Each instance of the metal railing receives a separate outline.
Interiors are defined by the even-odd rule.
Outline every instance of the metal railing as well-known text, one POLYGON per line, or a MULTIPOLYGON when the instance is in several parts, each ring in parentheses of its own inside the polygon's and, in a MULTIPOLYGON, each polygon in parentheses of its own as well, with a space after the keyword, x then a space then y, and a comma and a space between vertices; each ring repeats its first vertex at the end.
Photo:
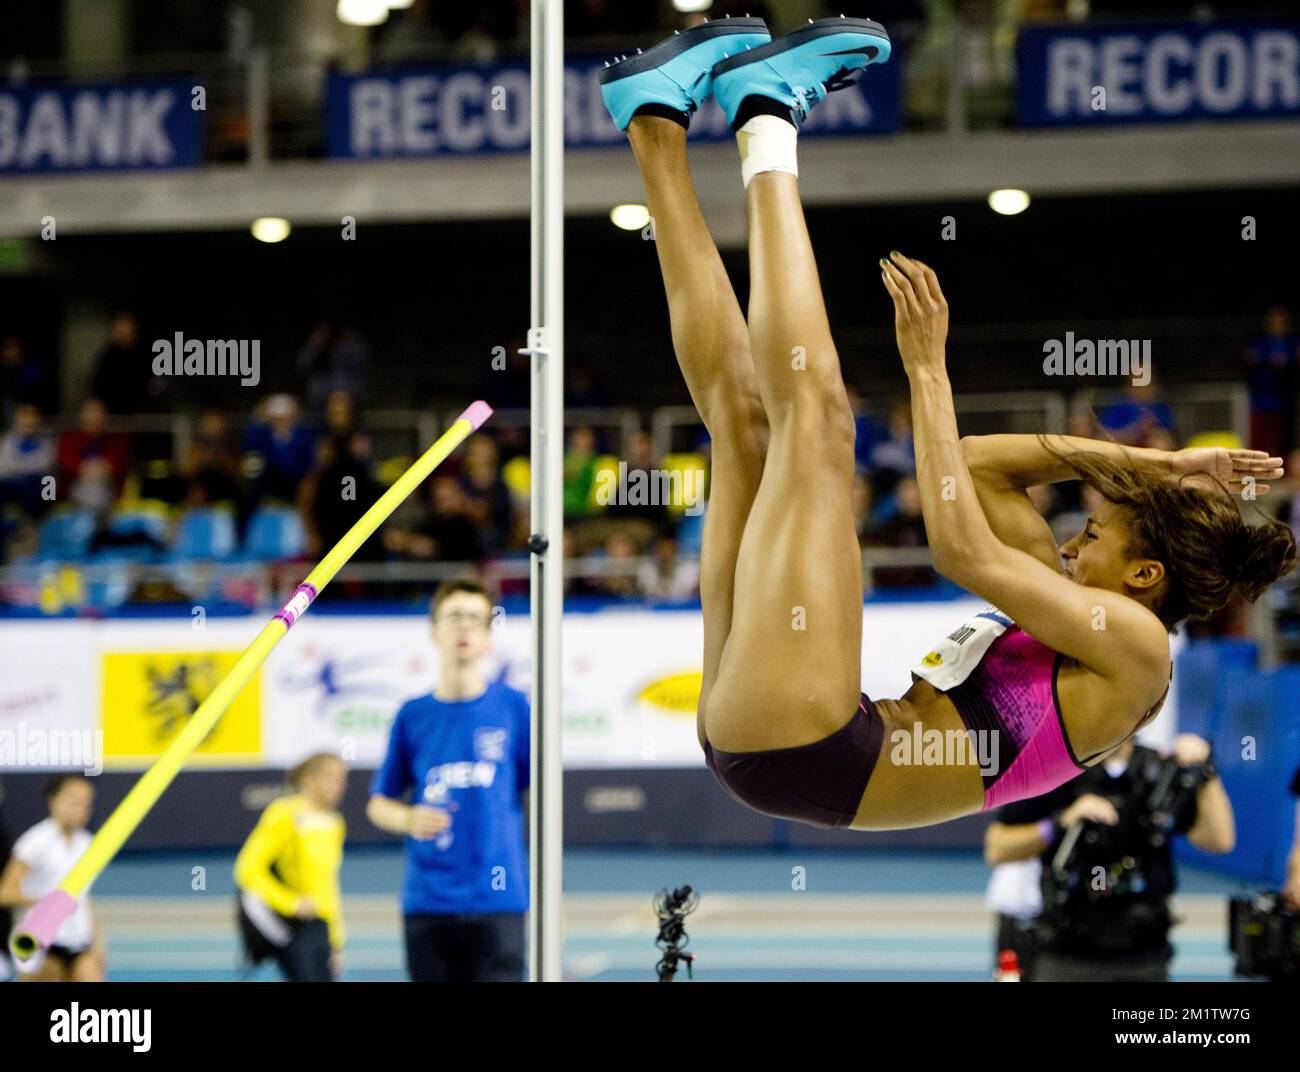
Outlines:
MULTIPOLYGON (((982 416, 1002 419, 979 422, 990 426, 975 431, 1022 432, 1065 432, 1068 399, 1063 392, 1027 391, 1020 392, 957 393, 954 398, 957 413, 968 418, 982 416)), ((664 406, 655 408, 651 416, 650 427, 656 458, 672 452, 680 441, 678 431, 684 428, 697 429, 702 427, 702 422, 694 406, 664 406)), ((888 414, 880 404, 864 406, 862 413, 883 422, 888 414)))
MULTIPOLYGON (((1124 391, 1115 389, 1073 391, 1021 391, 958 393, 953 397, 964 434, 1065 432, 1068 414, 1125 400, 1124 391)), ((1249 394, 1243 383, 1227 383, 1162 385, 1158 398, 1174 412, 1179 429, 1226 430, 1249 442, 1249 394), (1208 412, 1220 417, 1192 419, 1192 414, 1208 412)), ((410 438, 409 451, 421 450, 454 422, 458 410, 363 409, 363 427, 370 432, 399 433, 410 438)), ((170 436, 173 461, 180 462, 194 437, 197 416, 189 411, 163 415, 124 415, 107 418, 106 431, 170 436)), ((693 447, 695 435, 690 435, 691 445, 682 447, 681 429, 702 430, 703 423, 693 405, 671 405, 652 408, 647 421, 655 458, 693 447)), ((610 433, 621 448, 646 427, 641 410, 625 407, 573 407, 565 410, 566 427, 587 426, 610 433)), ((529 409, 505 407, 494 412, 491 428, 527 429, 530 421, 529 409)), ((75 416, 49 418, 46 429, 53 434, 77 429, 75 416)), ((888 416, 882 404, 866 406, 864 412, 881 421, 888 416)))
MULTIPOLYGON (((304 562, 245 562, 191 561, 160 563, 66 563, 47 561, 0 566, 0 606, 54 610, 111 609, 128 604, 163 603, 184 604, 183 596, 196 606, 215 601, 246 606, 251 612, 279 605, 291 595, 309 566, 304 562), (167 598, 131 598, 152 584, 172 586, 167 598)), ((347 595, 349 583, 364 585, 373 590, 363 596, 375 598, 374 588, 405 590, 389 594, 401 598, 430 593, 439 582, 475 575, 499 585, 513 581, 525 589, 529 579, 529 560, 522 555, 477 562, 351 562, 339 571, 333 590, 336 599, 347 595)), ((931 568, 932 562, 928 548, 863 547, 864 595, 877 590, 876 574, 881 570, 931 568)), ((635 577, 657 561, 648 555, 615 560, 599 556, 589 556, 565 561, 565 580, 599 581, 606 578, 635 577)), ((682 554, 679 563, 698 566, 698 557, 682 554)))
MULTIPOLYGON (((642 417, 634 407, 606 407, 567 407, 564 412, 566 428, 586 426, 596 429, 607 429, 617 434, 620 444, 627 444, 631 438, 642 430, 642 417)), ((526 429, 530 427, 531 415, 530 410, 523 408, 504 408, 493 411, 491 428, 526 429)), ((459 411, 449 410, 443 413, 444 427, 448 427, 459 411)))

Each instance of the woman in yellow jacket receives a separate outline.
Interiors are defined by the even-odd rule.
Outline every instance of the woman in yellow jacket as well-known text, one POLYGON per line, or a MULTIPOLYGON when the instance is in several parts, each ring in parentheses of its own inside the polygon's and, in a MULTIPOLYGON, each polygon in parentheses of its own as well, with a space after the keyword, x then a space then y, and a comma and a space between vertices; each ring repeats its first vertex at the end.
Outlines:
POLYGON ((294 792, 269 804, 237 857, 234 874, 239 893, 239 918, 245 946, 254 964, 274 955, 289 982, 330 981, 341 973, 344 937, 339 880, 345 834, 345 821, 336 809, 346 788, 347 769, 339 758, 326 752, 312 755, 287 774, 294 792))

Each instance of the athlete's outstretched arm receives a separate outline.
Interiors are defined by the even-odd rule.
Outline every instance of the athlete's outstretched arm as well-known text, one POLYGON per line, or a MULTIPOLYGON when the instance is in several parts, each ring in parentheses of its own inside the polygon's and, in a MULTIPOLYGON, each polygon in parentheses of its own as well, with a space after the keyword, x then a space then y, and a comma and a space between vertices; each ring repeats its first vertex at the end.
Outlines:
POLYGON ((1235 491, 1243 490, 1245 479, 1254 480, 1256 493, 1266 492, 1269 485, 1260 482, 1282 477, 1282 459, 1268 456, 1265 452, 1241 449, 1197 448, 1174 452, 1125 446, 1109 441, 1062 435, 1006 435, 964 436, 960 442, 983 510, 996 536, 1005 544, 1020 549, 1051 568, 1059 569, 1059 551, 1050 527, 1025 492, 1028 487, 1078 479, 1078 474, 1061 458, 1075 451, 1087 451, 1123 465, 1145 465, 1174 476, 1201 472, 1211 474, 1235 491))
POLYGON ((1088 451, 1125 465, 1146 465, 1176 476, 1208 472, 1237 491, 1247 477, 1256 482, 1256 491, 1267 491, 1267 485, 1258 482, 1278 479, 1283 475, 1281 458, 1271 457, 1265 452, 1245 449, 1199 448, 1170 451, 1126 446, 1106 440, 1051 434, 1041 438, 1033 435, 968 436, 962 439, 963 451, 972 471, 996 476, 1010 486, 1022 489, 1029 487, 1078 479, 1078 474, 1059 457, 1077 451, 1088 451))
POLYGON ((998 539, 984 514, 958 434, 951 388, 946 371, 947 305, 932 269, 895 253, 892 261, 882 261, 882 277, 895 306, 897 342, 911 386, 917 479, 935 569, 999 607, 1039 640, 1109 679, 1138 687, 1168 680, 1168 643, 1164 628, 1152 612, 1122 594, 1076 584, 1037 558, 998 539), (1095 628, 1098 608, 1103 610, 1106 629, 1095 628))

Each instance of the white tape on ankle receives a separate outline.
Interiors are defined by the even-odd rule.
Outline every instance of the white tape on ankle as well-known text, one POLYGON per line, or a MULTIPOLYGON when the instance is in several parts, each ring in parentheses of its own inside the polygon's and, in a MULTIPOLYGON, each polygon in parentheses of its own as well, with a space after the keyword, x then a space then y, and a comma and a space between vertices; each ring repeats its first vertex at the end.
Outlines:
POLYGON ((741 158, 743 186, 748 187, 754 175, 767 171, 779 171, 797 175, 797 128, 789 122, 776 116, 764 114, 752 117, 736 133, 741 158))

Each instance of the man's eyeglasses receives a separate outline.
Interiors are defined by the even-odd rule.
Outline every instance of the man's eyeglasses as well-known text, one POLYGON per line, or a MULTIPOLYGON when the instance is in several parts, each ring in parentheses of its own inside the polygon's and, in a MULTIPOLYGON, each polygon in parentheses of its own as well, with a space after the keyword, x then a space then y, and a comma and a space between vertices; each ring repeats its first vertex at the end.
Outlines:
POLYGON ((438 616, 438 621, 454 625, 486 626, 491 621, 490 616, 479 613, 456 611, 447 611, 438 616))

